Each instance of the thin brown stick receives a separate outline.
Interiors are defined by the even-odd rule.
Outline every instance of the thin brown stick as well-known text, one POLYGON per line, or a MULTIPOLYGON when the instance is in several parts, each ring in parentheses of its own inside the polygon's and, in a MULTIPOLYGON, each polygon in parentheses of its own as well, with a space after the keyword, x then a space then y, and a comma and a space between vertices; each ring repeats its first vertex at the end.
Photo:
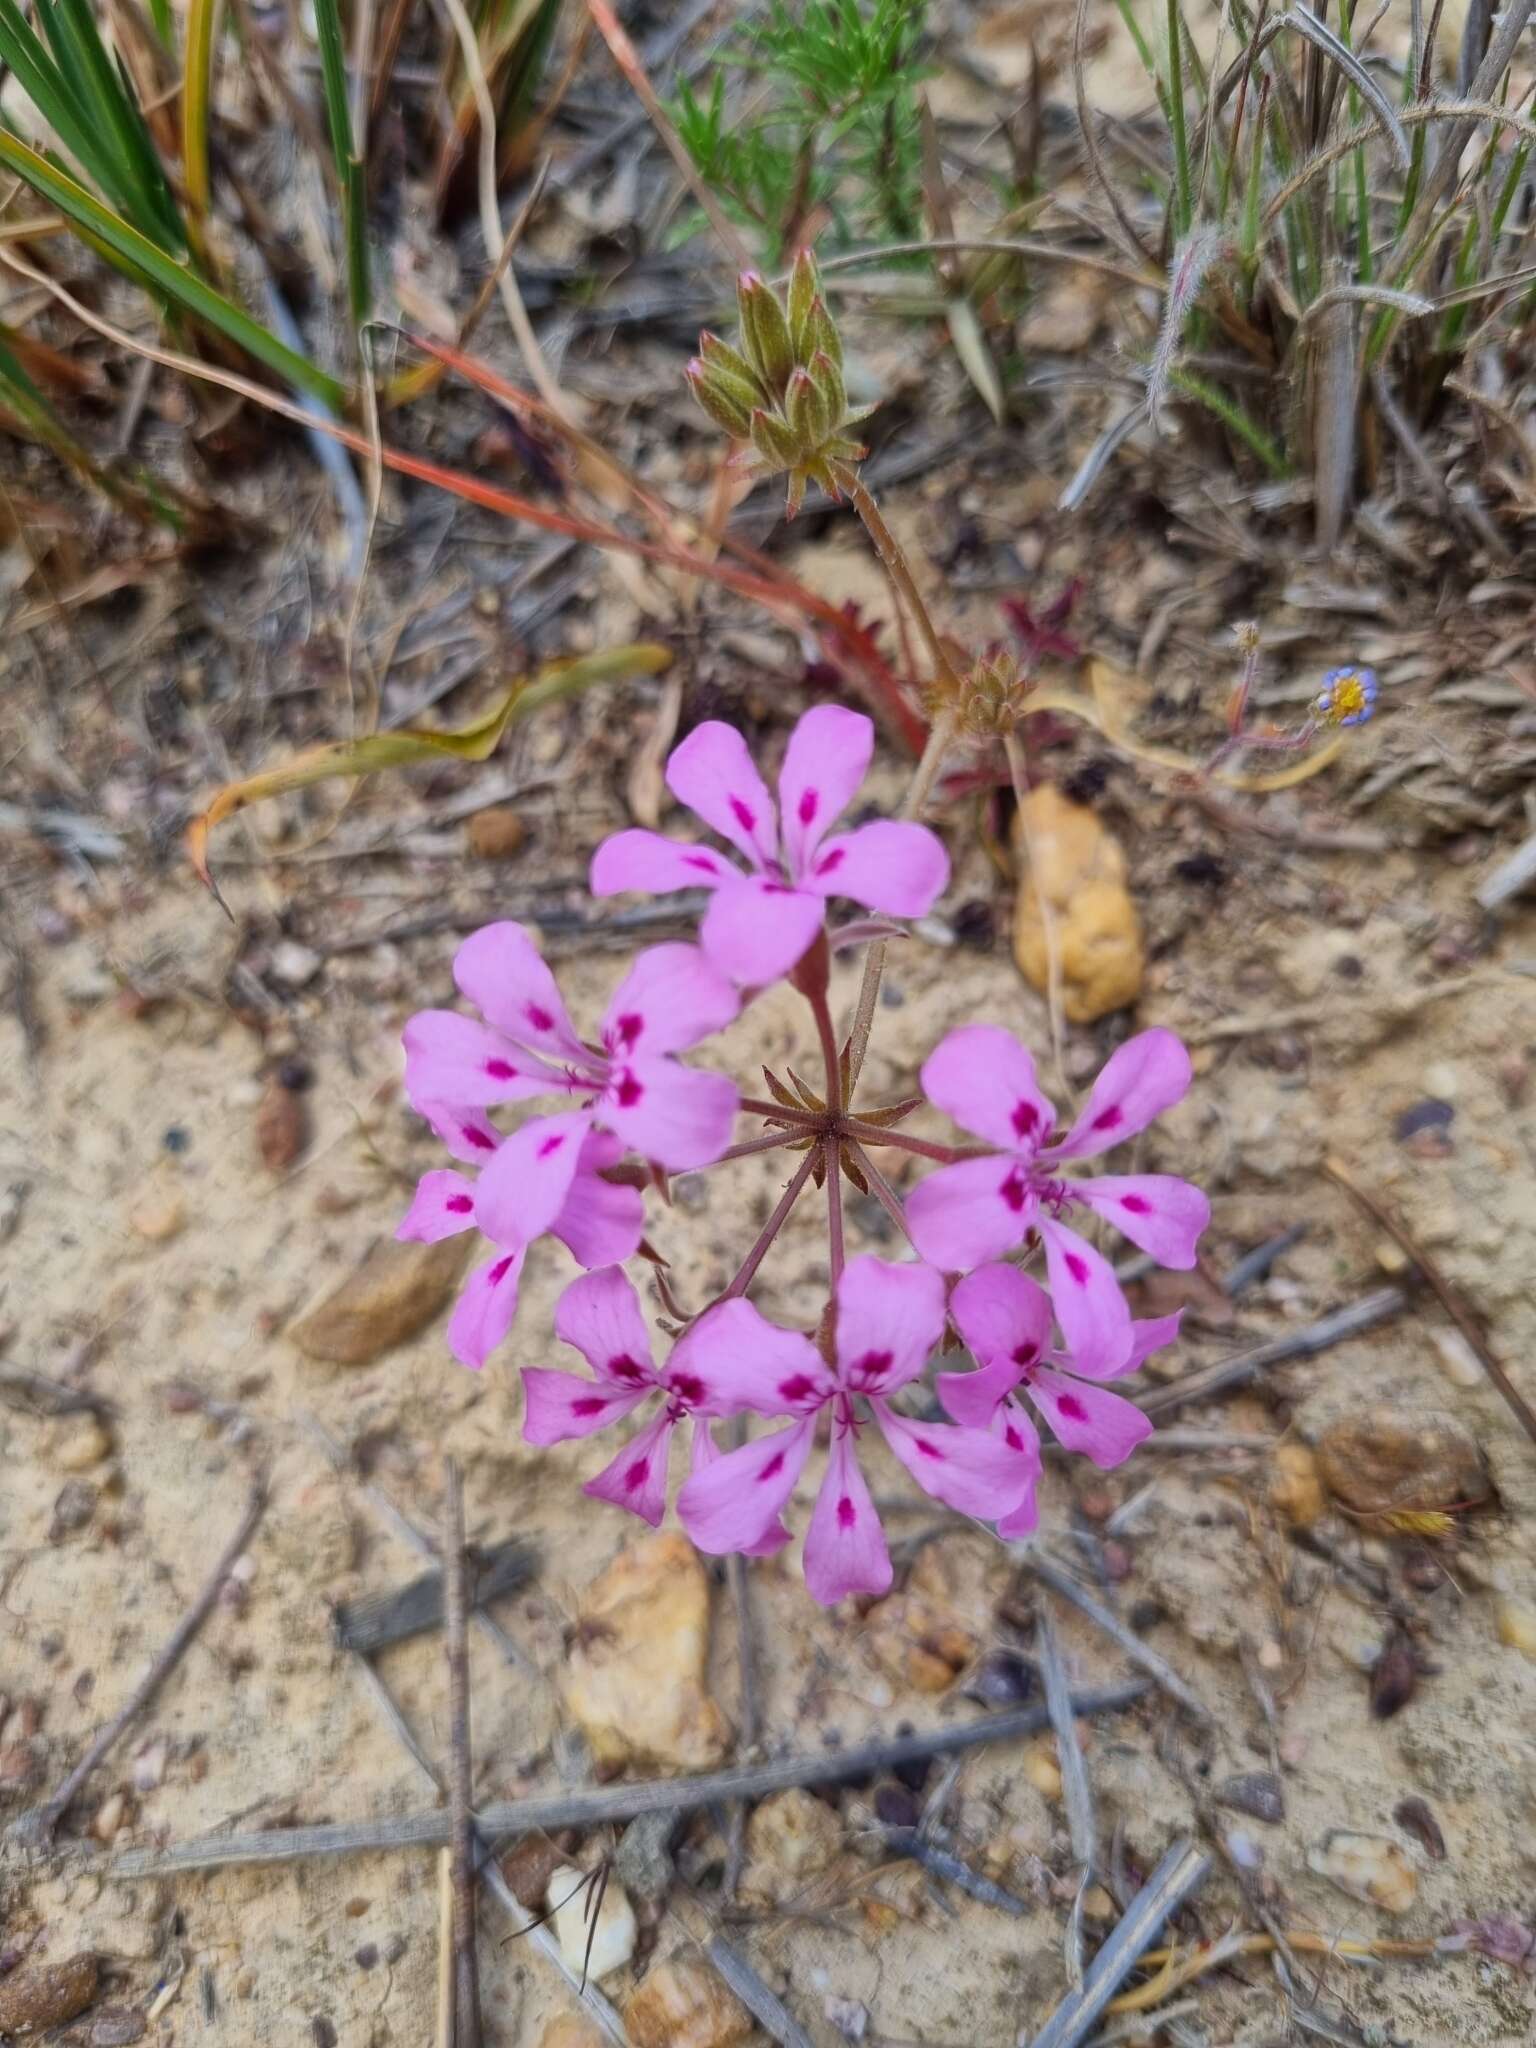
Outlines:
POLYGON ((1137 1403, 1148 1415, 1161 1416, 1251 1381, 1268 1368, 1299 1358, 1313 1356, 1400 1313, 1407 1306, 1408 1296, 1401 1288, 1384 1287, 1305 1326, 1199 1370, 1141 1397, 1137 1403))
POLYGON ((1048 1605, 1043 1601, 1037 1610, 1035 1642, 1049 1717, 1055 1737, 1074 1862, 1083 1870, 1092 1871, 1097 1863, 1094 1805, 1083 1753, 1077 1734, 1067 1678, 1048 1605))
POLYGON ((455 1982, 453 1857, 446 1847, 438 1855, 438 1943, 437 2006, 435 2048, 455 2048, 455 1982))
POLYGON ((450 1687, 451 1766, 449 1776, 453 1893, 454 2003, 454 2048, 481 2048, 482 2034, 476 1944, 476 1891, 472 1815, 472 1759, 467 1645, 468 1597, 461 1476, 456 1460, 447 1459, 444 1468, 443 1556, 446 1596, 446 1645, 450 1687))
POLYGON ((30 1847, 47 1847, 54 1830, 77 1795, 129 1726, 150 1703, 178 1665, 212 1611, 228 1573, 245 1550, 264 1513, 268 1499, 264 1474, 258 1474, 237 1530, 191 1607, 187 1610, 125 1705, 94 1737, 81 1759, 49 1801, 22 1817, 16 1824, 15 1835, 30 1847))
POLYGON ((1387 1232, 1413 1262, 1476 1355, 1480 1364, 1532 1442, 1536 1444, 1536 1412, 1511 1380, 1506 1369, 1492 1349, 1469 1305, 1392 1212, 1376 1197, 1357 1182, 1340 1160, 1331 1156, 1323 1161, 1323 1171, 1387 1232))
POLYGON ((1172 1667, 1104 1606, 1093 1598, 1067 1571, 1037 1550, 1032 1550, 1025 1559, 1025 1568, 1054 1592, 1068 1601, 1140 1666, 1161 1690, 1198 1720, 1208 1725, 1214 1722, 1215 1715, 1172 1667))

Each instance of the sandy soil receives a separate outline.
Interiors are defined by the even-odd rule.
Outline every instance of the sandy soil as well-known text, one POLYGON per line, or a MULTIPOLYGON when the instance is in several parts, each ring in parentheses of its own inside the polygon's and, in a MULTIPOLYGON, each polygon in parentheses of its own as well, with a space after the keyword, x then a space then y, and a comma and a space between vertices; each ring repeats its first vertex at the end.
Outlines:
MULTIPOLYGON (((587 1775, 556 1685, 580 1593, 633 1532, 576 1487, 608 1452, 524 1450, 515 1364, 548 1357, 547 1319, 570 1262, 547 1246, 533 1259, 515 1339, 478 1379, 450 1362, 440 1327, 358 1369, 306 1362, 283 1331, 395 1224, 409 1179, 435 1156, 399 1094, 398 1028, 412 1007, 447 996, 451 936, 336 956, 284 1004, 264 1047, 223 1002, 231 929, 182 874, 147 884, 110 869, 90 894, 55 873, 17 902, 75 920, 30 952, 40 1047, 30 1055, 15 1013, 0 1018, 0 1183, 18 1190, 3 1262, 4 1365, 77 1385, 111 1405, 102 1461, 82 1466, 82 1418, 50 1419, 13 1387, 0 1411, 0 1689, 13 1705, 0 1745, 23 1744, 36 1701, 33 1783, 0 1791, 0 1820, 55 1783, 160 1645, 237 1519, 253 1468, 270 1467, 271 1505, 241 1578, 152 1708, 81 1797, 56 1861, 3 1852, 4 1941, 110 1958, 112 2006, 142 2012, 180 1975, 146 2039, 426 2044, 436 2000, 436 1864, 412 1852, 121 1886, 104 1874, 90 1819, 119 1788, 131 1793, 110 1851, 216 1829, 402 1813, 434 1799, 331 1636, 330 1606, 420 1569, 365 1490, 376 1486, 422 1527, 436 1515, 441 1451, 463 1461, 474 1536, 533 1535, 543 1558, 536 1586, 501 1610, 526 1669, 473 1644, 479 1789, 488 1798, 587 1775), (284 1049, 311 1068, 309 1148, 278 1174, 261 1164, 254 1121, 267 1072, 284 1049), (122 998, 153 962, 161 1001, 122 998), (357 1461, 332 1470, 322 1430, 357 1461)), ((1348 1575, 1296 1550, 1270 1498, 1273 1451, 1144 1453, 1111 1480, 1055 1465, 1046 1484, 1044 1542, 1091 1574, 1106 1506, 1136 1496, 1106 1594, 1211 1702, 1219 1731, 1207 1741, 1155 1703, 1094 1727, 1088 1756, 1102 1827, 1145 1866, 1194 1818, 1191 1792, 1271 1759, 1253 1677, 1273 1694, 1287 1817, 1273 1828, 1223 1814, 1263 1851, 1260 1889, 1281 1925, 1337 1937, 1432 1937, 1479 1913, 1528 1914, 1536 1878, 1536 1661, 1498 1638, 1500 1598, 1532 1596, 1536 1455, 1425 1298, 1383 1327, 1178 1422, 1300 1444, 1368 1404, 1456 1411, 1490 1458, 1500 1498, 1438 1549, 1331 1522, 1344 1556, 1376 1565, 1412 1611, 1426 1673, 1395 1718, 1372 1718, 1366 1671, 1387 1623, 1348 1575), (1397 1917, 1348 1899, 1307 1864, 1333 1826, 1401 1838, 1418 1876, 1415 1902, 1397 1917), (1392 1818, 1408 1796, 1426 1800, 1445 1836, 1445 1860, 1429 1861, 1392 1818)), ((1196 1297, 1226 1328, 1196 1327, 1161 1370, 1177 1375, 1382 1285, 1383 1236, 1318 1169, 1329 1151, 1382 1199, 1486 1316, 1494 1344, 1529 1390, 1536 1345, 1536 1117, 1518 1073, 1536 1038, 1536 986, 1513 968, 1531 939, 1523 910, 1476 965, 1435 966, 1425 936, 1463 917, 1475 875, 1430 853, 1321 857, 1218 834, 1117 777, 1103 813, 1124 838, 1154 957, 1135 1022, 1172 1025, 1197 1047, 1198 1086, 1146 1152, 1212 1190, 1211 1269, 1296 1222, 1308 1233, 1234 1310, 1196 1297), (1395 1120, 1427 1096, 1455 1109, 1436 1145, 1400 1140, 1395 1120), (1174 864, 1205 847, 1224 864, 1219 886, 1182 879, 1174 864)), ((1062 1809, 1006 1750, 968 1759, 956 1788, 956 1844, 1029 1901, 1017 1922, 860 1851, 858 1798, 844 1796, 845 1851, 792 1914, 763 1914, 736 1934, 820 2045, 837 2041, 827 2000, 866 2004, 871 2038, 1005 2048, 1061 1996, 1070 1860, 1062 1809)), ((880 1651, 880 1615, 814 1610, 788 1557, 754 1568, 767 1749, 772 1753, 975 1710, 915 1692, 880 1651)), ((956 829, 957 876, 933 933, 898 950, 868 1072, 873 1097, 899 1093, 946 1027, 985 1017, 1047 1040, 1043 1008, 997 945, 945 944, 960 906, 986 900, 1006 932, 1007 893, 956 829)), ((1530 2038, 1530 1982, 1475 1956, 1365 1967, 1301 1956, 1294 1994, 1365 2030, 1328 2038, 1489 2044, 1530 2038)), ((580 800, 505 874, 513 900, 619 822, 626 750, 651 718, 652 689, 561 715, 561 780, 580 800)), ((784 1176, 754 1159, 682 1186, 654 1230, 685 1300, 722 1285, 784 1176)), ((569 1994, 487 1910, 487 2039, 532 2048, 569 1994)), ((1261 1960, 1203 1984, 1179 2042, 1290 2040, 1284 1990, 1261 1960)), ((755 1294, 770 1316, 812 1318, 826 1277, 819 1209, 802 1209, 755 1294)), ((385 1654, 380 1668, 430 1755, 447 1739, 440 1644, 426 1637, 385 1654)), ((992 1609, 1013 1576, 1003 1549, 968 1533, 942 1536, 980 1644, 1011 1639, 992 1609)), ((739 1072, 811 1056, 795 1003, 783 991, 759 1003, 723 1042, 739 1072)), ((561 974, 577 1014, 596 1008, 620 965, 610 950, 567 957, 561 974)), ((1064 1609, 1059 1624, 1074 1675, 1120 1675, 1120 1654, 1064 1609)), ((732 1610, 717 1591, 711 1681, 728 1715, 739 1711, 732 1610)), ((278 906, 310 885, 303 868, 229 878, 235 900, 278 906)), ((1197 1924, 1213 1936, 1246 1908, 1222 1870, 1200 1896, 1197 1924)), ((1068 1066, 1081 1079, 1129 1022, 1069 1033, 1068 1066)), ((851 1248, 881 1248, 884 1217, 855 1205, 851 1248)), ((685 1940, 669 1909, 642 1944, 685 1940)), ((893 1533, 933 1535, 924 1511, 892 1520, 893 1533)), ((857 966, 841 964, 835 993, 850 1007, 857 966)), ((387 817, 381 790, 353 818, 387 817)))

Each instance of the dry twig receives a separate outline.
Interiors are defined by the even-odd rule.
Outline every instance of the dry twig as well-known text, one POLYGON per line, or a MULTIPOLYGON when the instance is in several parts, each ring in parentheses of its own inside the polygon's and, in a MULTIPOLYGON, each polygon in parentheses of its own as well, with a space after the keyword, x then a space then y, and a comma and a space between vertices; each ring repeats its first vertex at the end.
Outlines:
POLYGON ((468 1595, 461 1478, 456 1460, 446 1459, 443 1545, 446 1598, 446 1647, 449 1676, 451 1761, 449 1777, 453 1891, 454 1985, 454 2048, 481 2048, 481 2022, 477 1958, 475 1862, 471 1815, 472 1767, 467 1641, 468 1595))

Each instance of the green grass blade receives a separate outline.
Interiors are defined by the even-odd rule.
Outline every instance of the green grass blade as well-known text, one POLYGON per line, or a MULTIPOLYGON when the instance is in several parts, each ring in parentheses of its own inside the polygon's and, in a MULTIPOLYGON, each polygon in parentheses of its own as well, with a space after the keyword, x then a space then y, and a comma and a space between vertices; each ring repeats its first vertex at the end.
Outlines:
POLYGON ((88 0, 53 0, 44 17, 55 52, 62 58, 67 50, 78 78, 82 112, 97 125, 120 170, 122 185, 116 196, 121 209, 147 234, 153 235, 166 248, 180 254, 186 247, 185 231, 141 111, 104 47, 88 0))
POLYGON ((1283 454, 1269 434, 1227 394, 1201 377, 1182 368, 1174 367, 1168 374, 1168 382, 1211 412, 1251 449, 1271 475, 1280 481, 1288 478, 1291 472, 1283 454))
POLYGON ((183 173, 189 200, 197 216, 205 216, 211 206, 211 181, 209 163, 209 120, 215 28, 220 0, 189 0, 182 91, 182 147, 183 173))
POLYGON ((1183 24, 1179 0, 1168 0, 1168 64, 1167 109, 1173 142, 1175 185, 1174 239, 1182 239, 1188 231, 1192 216, 1192 187, 1184 95, 1183 44, 1183 24))
POLYGON ((371 307, 366 211, 366 184, 361 163, 355 156, 338 0, 313 0, 328 127, 342 199, 344 237, 346 242, 350 310, 355 328, 367 321, 371 307))
POLYGON ((136 280, 154 290, 189 318, 224 335, 292 387, 320 399, 338 411, 346 407, 346 392, 338 381, 280 341, 243 311, 49 160, 12 136, 0 133, 0 161, 67 216, 82 234, 136 280))

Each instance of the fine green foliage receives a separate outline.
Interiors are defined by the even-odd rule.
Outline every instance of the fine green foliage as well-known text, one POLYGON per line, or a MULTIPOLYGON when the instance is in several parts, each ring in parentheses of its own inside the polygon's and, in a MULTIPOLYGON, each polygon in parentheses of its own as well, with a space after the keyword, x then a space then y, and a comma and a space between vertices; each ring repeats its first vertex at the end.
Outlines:
POLYGON ((367 224, 367 200, 365 166, 354 148, 338 0, 315 0, 314 10, 328 128, 336 171, 341 188, 344 232, 347 255, 349 309, 354 330, 367 321, 371 308, 367 224))
POLYGON ((922 160, 916 91, 926 73, 919 60, 927 0, 808 0, 799 8, 773 0, 765 21, 736 38, 702 97, 684 84, 671 112, 697 167, 735 219, 760 237, 765 262, 777 265, 791 253, 807 220, 824 211, 833 245, 848 246, 860 240, 904 240, 921 232, 923 221, 922 160))

